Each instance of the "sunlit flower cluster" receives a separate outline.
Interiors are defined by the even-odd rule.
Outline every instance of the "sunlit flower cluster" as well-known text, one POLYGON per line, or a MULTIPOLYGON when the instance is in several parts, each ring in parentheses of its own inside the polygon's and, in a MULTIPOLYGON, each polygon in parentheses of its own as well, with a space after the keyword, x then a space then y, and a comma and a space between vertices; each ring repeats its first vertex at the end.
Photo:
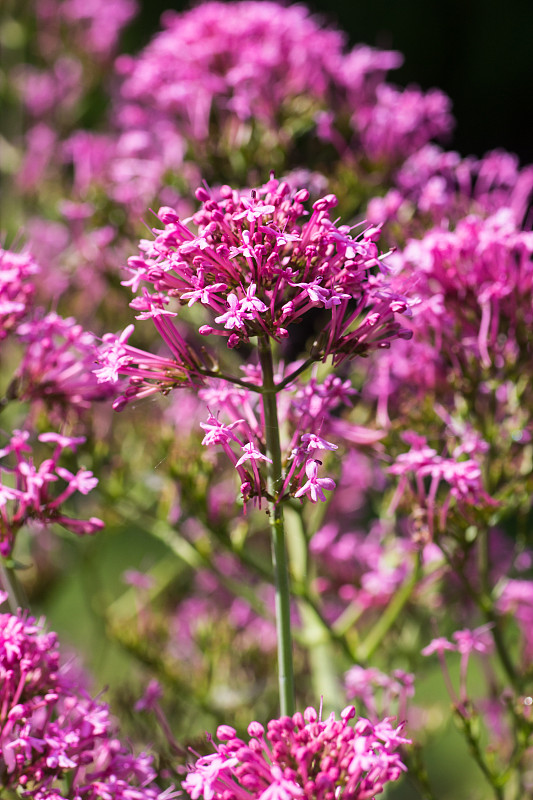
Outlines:
POLYGON ((356 715, 354 706, 349 706, 341 714, 341 719, 336 721, 334 713, 324 721, 313 708, 307 708, 304 713, 269 721, 267 731, 256 721, 248 726, 249 742, 239 739, 234 729, 226 725, 218 726, 217 737, 220 742, 214 754, 198 759, 182 786, 194 800, 201 797, 216 800, 243 800, 250 797, 277 800, 303 798, 311 800, 370 800, 383 791, 385 785, 398 779, 405 768, 397 751, 400 746, 409 742, 401 734, 402 725, 394 729, 389 718, 373 724, 367 719, 357 718, 353 726, 349 723, 356 715))
MULTIPOLYGON (((155 776, 151 757, 144 753, 136 756, 115 737, 115 726, 106 704, 98 699, 92 699, 66 666, 61 665, 56 634, 45 631, 43 623, 20 611, 19 614, 0 614, 0 747, 3 762, 0 771, 0 789, 15 790, 18 797, 37 800, 160 800, 173 796, 172 791, 160 792, 153 783, 155 776)), ((0 603, 6 599, 5 592, 0 592, 0 603)))

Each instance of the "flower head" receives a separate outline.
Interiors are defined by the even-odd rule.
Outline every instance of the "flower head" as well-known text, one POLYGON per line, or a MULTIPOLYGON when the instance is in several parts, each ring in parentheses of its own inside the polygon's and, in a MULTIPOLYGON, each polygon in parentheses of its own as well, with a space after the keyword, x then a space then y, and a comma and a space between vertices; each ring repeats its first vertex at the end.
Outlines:
POLYGON ((97 341, 93 334, 84 330, 73 318, 63 318, 52 312, 40 319, 31 319, 19 325, 16 331, 17 336, 25 346, 23 357, 15 375, 18 386, 18 397, 22 400, 43 402, 55 412, 76 411, 87 410, 92 402, 110 398, 111 390, 110 385, 100 384, 92 371, 97 354, 97 341))
MULTIPOLYGON (((347 227, 335 225, 329 214, 338 202, 333 194, 316 201, 308 217, 304 207, 309 192, 292 190, 273 178, 261 188, 239 193, 226 186, 217 195, 202 187, 196 191, 204 206, 189 220, 181 220, 174 210, 164 207, 158 212, 164 228, 154 230, 155 240, 141 242, 141 255, 130 260, 129 268, 139 280, 154 287, 151 295, 145 287, 131 306, 145 310, 141 318, 150 317, 173 354, 176 368, 191 372, 202 364, 198 353, 195 358, 174 320, 181 306, 201 303, 208 322, 199 327, 199 335, 223 337, 231 349, 258 336, 268 336, 280 342, 290 337, 292 325, 301 322, 305 314, 318 311, 323 324, 308 346, 313 360, 326 360, 330 355, 335 364, 389 345, 392 339, 410 337, 395 316, 409 311, 406 299, 390 291, 375 240, 376 228, 353 237, 347 227)), ((113 370, 100 370, 101 379, 117 376, 118 371, 140 379, 143 373, 123 367, 141 362, 119 341, 106 349, 106 360, 113 356, 113 370)), ((161 378, 161 387, 169 385, 161 378)))
POLYGON ((336 721, 334 713, 324 722, 313 708, 308 708, 304 713, 269 721, 266 732, 261 723, 253 722, 248 726, 249 742, 239 739, 234 729, 226 725, 218 727, 217 736, 222 743, 216 746, 216 753, 199 759, 188 774, 183 787, 194 800, 202 796, 207 800, 250 797, 274 800, 293 800, 307 798, 311 800, 369 800, 382 791, 385 784, 398 779, 405 768, 396 750, 409 741, 401 735, 402 726, 393 729, 389 718, 372 725, 368 720, 359 718, 352 727, 349 721, 355 717, 355 707, 349 706, 341 714, 341 719, 336 721))

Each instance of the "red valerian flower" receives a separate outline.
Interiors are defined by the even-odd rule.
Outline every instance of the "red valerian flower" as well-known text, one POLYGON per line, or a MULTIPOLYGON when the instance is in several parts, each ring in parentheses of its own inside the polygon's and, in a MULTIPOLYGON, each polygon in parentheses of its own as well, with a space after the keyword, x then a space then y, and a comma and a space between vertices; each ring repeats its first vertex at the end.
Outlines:
POLYGON ((385 784, 397 780, 405 769, 397 750, 410 741, 401 735, 402 725, 394 729, 389 718, 372 724, 368 719, 358 718, 353 726, 349 723, 356 715, 354 706, 348 706, 337 721, 333 713, 324 721, 314 708, 307 708, 304 713, 269 721, 266 733, 261 723, 253 722, 248 726, 249 742, 239 739, 235 730, 227 725, 218 726, 217 737, 220 742, 215 753, 198 759, 182 785, 193 800, 251 800, 370 800, 383 791, 385 784))

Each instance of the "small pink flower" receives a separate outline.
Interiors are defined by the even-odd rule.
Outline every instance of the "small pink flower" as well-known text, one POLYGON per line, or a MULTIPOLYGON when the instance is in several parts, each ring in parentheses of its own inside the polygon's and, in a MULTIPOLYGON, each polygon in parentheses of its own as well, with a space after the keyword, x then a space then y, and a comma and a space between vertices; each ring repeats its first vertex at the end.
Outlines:
POLYGON ((227 297, 227 305, 229 306, 229 310, 223 314, 215 318, 215 322, 220 323, 224 323, 224 328, 232 330, 236 328, 240 329, 244 329, 246 316, 241 307, 240 302, 236 294, 230 293, 227 297))
POLYGON ((457 651, 457 646, 450 642, 444 637, 437 637, 430 642, 420 653, 424 656, 429 656, 435 653, 443 654, 446 651, 457 651))
MULTIPOLYGON (((150 757, 143 753, 135 757, 118 739, 115 723, 110 716, 108 707, 99 699, 92 699, 78 676, 74 679, 60 664, 57 636, 45 630, 43 621, 38 621, 20 610, 16 615, 0 613, 0 671, 4 677, 0 685, 0 747, 5 763, 2 778, 2 789, 16 794, 22 787, 25 793, 29 785, 31 797, 51 798, 63 797, 63 792, 55 787, 68 785, 71 796, 84 800, 95 797, 109 798, 118 796, 138 800, 161 800, 172 797, 172 792, 163 793, 154 785, 155 774, 150 757)), ((0 592, 0 603, 5 599, 5 593, 0 592)))
POLYGON ((265 461, 272 464, 272 460, 259 451, 255 445, 251 442, 249 442, 242 446, 243 454, 240 459, 236 462, 235 466, 237 467, 244 463, 244 462, 248 460, 259 461, 265 461))
POLYGON ((308 495, 310 500, 314 503, 319 500, 325 502, 327 498, 324 494, 324 490, 332 491, 336 485, 332 478, 317 478, 318 468, 318 462, 310 458, 306 464, 305 469, 308 480, 294 495, 296 497, 301 497, 306 494, 308 495))

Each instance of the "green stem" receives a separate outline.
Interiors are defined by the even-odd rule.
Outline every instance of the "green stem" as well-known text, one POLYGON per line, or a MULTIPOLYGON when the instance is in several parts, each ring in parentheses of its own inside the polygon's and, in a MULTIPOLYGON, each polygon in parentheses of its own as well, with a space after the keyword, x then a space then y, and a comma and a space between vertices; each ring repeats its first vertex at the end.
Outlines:
POLYGON ((314 363, 316 363, 316 359, 309 357, 297 368, 279 383, 276 388, 278 392, 283 389, 288 385, 295 380, 295 378, 303 372, 310 366, 314 363))
POLYGON ((478 537, 478 564, 481 583, 481 590, 480 605, 485 614, 486 618, 494 626, 491 631, 499 658, 513 685, 517 691, 522 691, 522 683, 509 656, 507 647, 501 633, 501 623, 495 611, 490 582, 490 561, 489 538, 487 533, 478 537))
POLYGON ((211 377, 222 380, 241 386, 249 391, 257 393, 262 393, 262 389, 261 387, 239 378, 231 375, 226 375, 226 374, 216 370, 210 370, 206 368, 198 368, 198 373, 207 377, 211 377))
POLYGON ((272 352, 269 338, 261 335, 258 339, 259 356, 263 380, 263 392, 262 396, 264 416, 266 455, 271 460, 267 471, 268 511, 272 542, 272 553, 275 582, 275 598, 278 656, 278 671, 281 715, 293 715, 295 708, 292 645, 290 618, 290 594, 288 561, 286 549, 282 506, 278 501, 278 495, 282 486, 282 475, 281 452, 276 392, 274 378, 272 352))
POLYGON ((504 800, 504 791, 499 782, 499 776, 494 773, 488 766, 484 757, 478 740, 473 732, 471 719, 463 714, 460 710, 456 708, 455 712, 459 721, 470 749, 472 756, 494 792, 495 800, 504 800))
POLYGON ((358 648, 358 655, 359 663, 363 663, 368 661, 378 648, 385 636, 393 626, 411 597, 413 592, 416 587, 421 574, 421 555, 419 552, 416 557, 416 563, 412 574, 398 590, 394 595, 389 604, 381 615, 378 621, 358 648))

